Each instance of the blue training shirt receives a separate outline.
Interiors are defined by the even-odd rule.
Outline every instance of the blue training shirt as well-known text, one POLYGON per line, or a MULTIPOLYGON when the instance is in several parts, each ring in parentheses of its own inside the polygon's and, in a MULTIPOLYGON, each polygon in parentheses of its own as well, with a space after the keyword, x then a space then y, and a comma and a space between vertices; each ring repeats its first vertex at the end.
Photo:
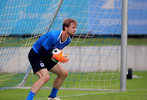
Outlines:
POLYGON ((51 53, 53 49, 57 48, 61 50, 71 42, 71 38, 69 37, 63 42, 61 42, 61 37, 62 31, 60 30, 54 30, 52 31, 51 31, 41 36, 33 45, 33 49, 36 53, 40 55, 39 52, 39 48, 40 50, 41 45, 47 50, 51 51, 51 53))

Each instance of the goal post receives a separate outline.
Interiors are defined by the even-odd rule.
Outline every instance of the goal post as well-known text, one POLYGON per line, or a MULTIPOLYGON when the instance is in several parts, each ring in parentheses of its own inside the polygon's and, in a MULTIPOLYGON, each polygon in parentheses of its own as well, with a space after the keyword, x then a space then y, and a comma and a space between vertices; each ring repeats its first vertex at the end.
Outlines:
MULTIPOLYGON (((31 0, 15 0, 14 2, 7 0, 9 1, 1 2, 0 4, 4 4, 2 7, 0 17, 4 19, 0 24, 2 26, 0 30, 0 41, 1 49, 0 53, 1 57, 0 73, 0 80, 3 84, 0 83, 0 88, 10 87, 16 87, 24 85, 24 87, 31 87, 34 82, 39 78, 32 73, 32 69, 28 75, 28 73, 31 68, 27 58, 28 53, 30 49, 33 44, 40 36, 44 34, 48 31, 55 30, 62 30, 62 24, 64 19, 68 18, 72 18, 77 20, 77 30, 75 36, 71 37, 72 41, 69 45, 63 49, 64 53, 69 52, 69 57, 70 59, 68 63, 63 65, 68 72, 68 76, 65 80, 61 87, 63 89, 85 89, 90 90, 94 89, 99 90, 120 90, 121 78, 120 72, 121 66, 121 49, 122 17, 122 0, 59 0, 37 0, 34 2, 31 0), (23 74, 20 81, 19 78, 20 74, 23 74), (15 85, 9 85, 15 83, 15 85)), ((43 88, 49 88, 53 86, 53 82, 57 75, 49 72, 50 76, 50 80, 45 84, 43 88)))
POLYGON ((121 42, 121 69, 120 73, 121 71, 120 75, 121 73, 120 78, 120 91, 126 91, 126 79, 127 65, 127 35, 128 29, 127 31, 128 27, 128 0, 123 0, 122 3, 122 27, 121 42))

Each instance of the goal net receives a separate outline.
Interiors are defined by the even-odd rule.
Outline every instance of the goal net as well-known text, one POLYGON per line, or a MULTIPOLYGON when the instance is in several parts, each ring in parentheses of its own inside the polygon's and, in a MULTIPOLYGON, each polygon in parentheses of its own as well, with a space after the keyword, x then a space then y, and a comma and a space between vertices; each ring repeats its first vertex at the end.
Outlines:
POLYGON ((3 0, 1 1, 0 2, 0 50, 0 89, 2 89, 19 86, 23 86, 25 81, 27 78, 30 72, 31 68, 30 64, 28 61, 28 53, 33 43, 43 34, 47 32, 51 25, 58 10, 60 3, 61 5, 61 0, 35 0, 35 2, 32 0, 3 0))
MULTIPOLYGON (((30 64, 29 63, 27 57, 29 50, 34 42, 43 34, 51 30, 62 30, 62 24, 64 19, 69 18, 74 18, 78 22, 76 36, 72 37, 72 41, 69 46, 62 50, 67 53, 68 51, 70 59, 68 63, 63 65, 69 73, 61 88, 65 88, 92 89, 119 89, 120 83, 120 48, 121 40, 120 42, 121 28, 121 0, 63 0, 62 4, 56 16, 57 9, 61 1, 55 0, 37 0, 34 2, 30 0, 20 0, 10 1, 8 0, 3 3, 1 15, 0 17, 3 18, 0 24, 3 27, 0 29, 1 39, 1 48, 0 55, 1 53, 0 76, 0 88, 11 87, 16 86, 26 80, 23 84, 26 87, 31 87, 34 82, 39 78, 32 73, 30 64)), ((49 72, 50 76, 50 80, 43 87, 52 87, 54 79, 57 78, 55 74, 49 72)))

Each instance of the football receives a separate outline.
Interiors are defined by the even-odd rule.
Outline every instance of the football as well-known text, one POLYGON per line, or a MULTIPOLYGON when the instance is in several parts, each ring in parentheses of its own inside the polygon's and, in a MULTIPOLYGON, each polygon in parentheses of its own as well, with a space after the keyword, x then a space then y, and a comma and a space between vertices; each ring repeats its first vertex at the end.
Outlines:
POLYGON ((54 54, 58 54, 62 51, 57 48, 56 48, 52 50, 52 53, 54 54))
MULTIPOLYGON (((52 50, 52 53, 54 54, 58 54, 62 51, 60 49, 56 48, 52 50)), ((53 59, 51 59, 53 60, 51 61, 58 62, 57 60, 53 59)))

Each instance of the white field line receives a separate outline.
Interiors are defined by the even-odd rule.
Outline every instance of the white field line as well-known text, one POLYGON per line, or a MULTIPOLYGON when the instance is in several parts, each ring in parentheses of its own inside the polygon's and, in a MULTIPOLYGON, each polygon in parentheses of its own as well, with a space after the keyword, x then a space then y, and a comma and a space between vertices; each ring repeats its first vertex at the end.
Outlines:
MULTIPOLYGON (((109 92, 99 92, 101 93, 95 92, 91 93, 79 94, 71 95, 59 96, 57 97, 68 97, 81 96, 88 95, 99 94, 110 93, 114 93, 114 91, 110 92, 112 91, 107 91, 109 92)), ((36 98, 33 100, 38 100, 47 99, 47 97, 45 98, 36 98)))
MULTIPOLYGON (((87 95, 100 94, 110 93, 119 92, 117 91, 109 91, 105 92, 96 92, 90 93, 78 94, 72 95, 58 96, 59 97, 68 97, 81 96, 87 95)), ((138 91, 141 90, 139 91, 146 90, 147 90, 147 89, 133 89, 131 90, 126 90, 129 91, 138 91)), ((48 98, 46 97, 44 98, 36 98, 33 100, 43 100, 48 98)))

